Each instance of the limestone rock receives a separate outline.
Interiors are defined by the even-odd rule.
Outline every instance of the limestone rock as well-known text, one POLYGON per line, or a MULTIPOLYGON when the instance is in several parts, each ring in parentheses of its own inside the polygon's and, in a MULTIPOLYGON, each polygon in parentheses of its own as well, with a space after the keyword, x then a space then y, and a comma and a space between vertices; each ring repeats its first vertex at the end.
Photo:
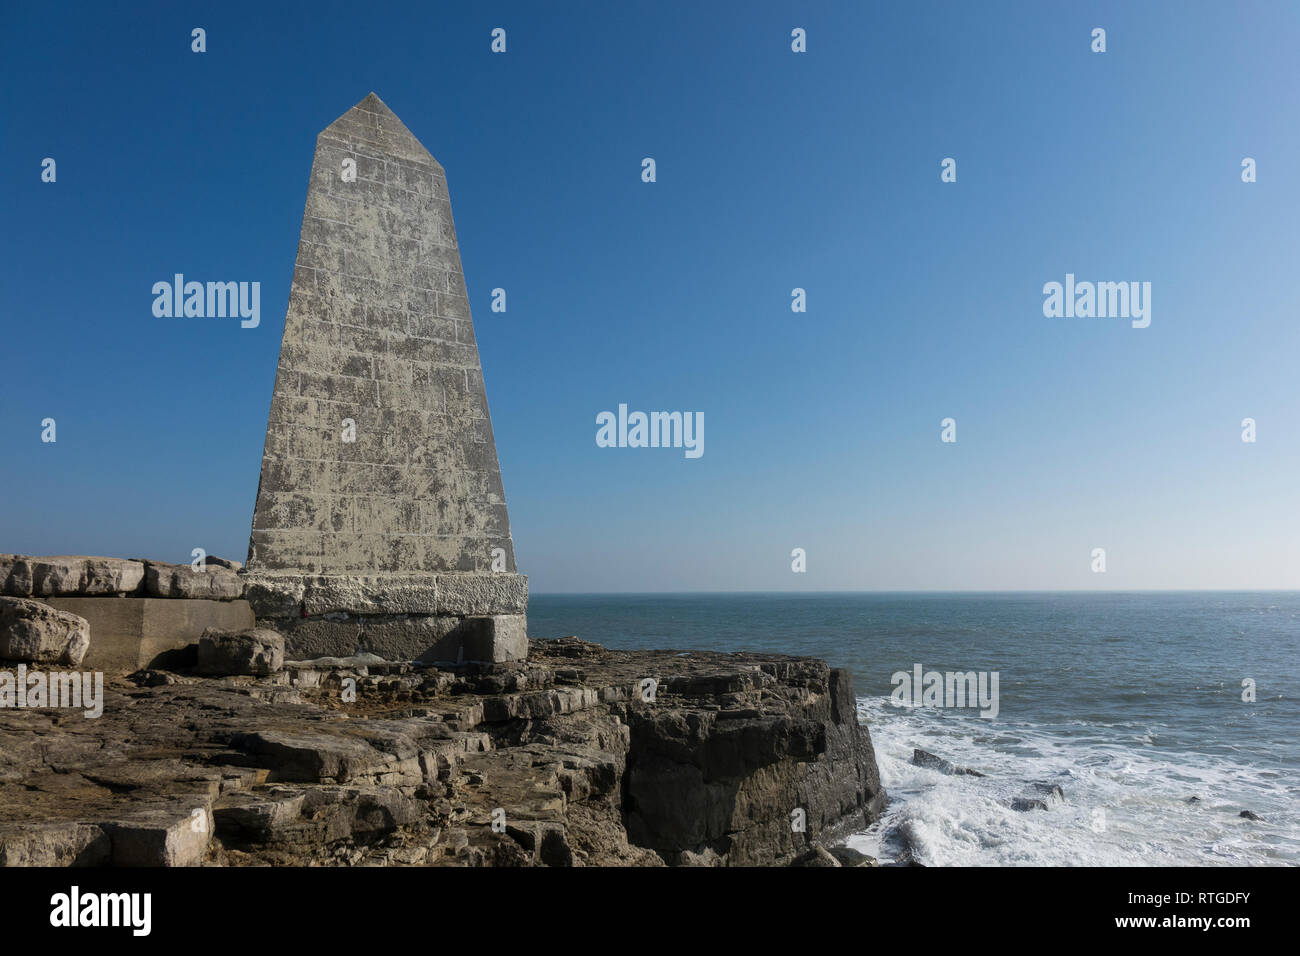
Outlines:
MULTIPOLYGON (((857 723, 851 677, 818 661, 774 655, 617 651, 572 641, 532 641, 528 661, 426 665, 368 657, 316 661, 293 670, 318 677, 314 686, 289 689, 280 674, 261 680, 208 680, 185 673, 168 682, 108 675, 102 716, 63 733, 56 715, 0 709, 0 863, 23 865, 247 865, 542 866, 781 865, 877 820, 885 802, 867 729, 857 723), (806 815, 806 833, 791 833, 790 812, 797 807, 806 815), (655 699, 644 700, 639 689, 646 675, 658 681, 655 699), (347 674, 353 694, 342 694, 339 676, 347 674)), ((815 865, 864 865, 857 855, 838 847, 812 854, 815 865)))
POLYGON ((289 835, 288 830, 300 819, 306 795, 302 790, 291 788, 276 788, 267 793, 256 794, 237 791, 226 798, 222 805, 214 809, 215 824, 219 835, 234 836, 262 843, 284 840, 289 835))
POLYGON ((132 595, 128 597, 57 597, 40 599, 52 607, 84 618, 89 624, 93 640, 82 666, 93 671, 130 673, 138 669, 153 667, 175 670, 194 667, 198 640, 208 627, 231 631, 240 631, 257 625, 251 609, 245 601, 180 600, 132 595))
POLYGON ((244 587, 244 597, 249 603, 257 618, 285 619, 302 616, 305 591, 305 578, 300 574, 262 574, 245 571, 239 574, 244 587))
POLYGON ((243 568, 242 562, 240 562, 211 555, 205 556, 205 564, 208 566, 215 566, 225 568, 236 572, 243 568))
POLYGON ((879 863, 874 857, 844 845, 840 845, 829 848, 829 852, 839 862, 842 867, 878 867, 879 863))
POLYGON ((218 565, 205 565, 203 570, 197 570, 191 565, 182 565, 153 562, 147 562, 145 576, 146 590, 149 596, 159 598, 233 600, 242 597, 244 587, 234 570, 218 565))
POLYGON ((168 807, 135 812, 121 819, 108 822, 103 826, 111 842, 112 864, 119 866, 195 866, 201 862, 209 843, 212 827, 211 812, 206 800, 199 806, 192 802, 176 801, 168 807))
POLYGON ((334 575, 310 577, 306 579, 302 606, 308 615, 319 615, 334 612, 343 612, 356 615, 383 614, 405 615, 410 614, 430 615, 436 613, 439 577, 431 574, 405 574, 381 576, 356 576, 334 575))
POLYGON ((155 687, 175 684, 177 680, 173 674, 163 671, 152 669, 142 669, 127 675, 125 679, 138 686, 145 687, 155 687))
POLYGON ((36 557, 23 555, 0 554, 0 594, 21 597, 88 596, 137 593, 144 579, 145 568, 142 562, 107 557, 63 556, 36 557))
POLYGON ((468 619, 478 627, 465 644, 467 660, 501 662, 522 660, 526 658, 529 646, 526 631, 526 618, 522 615, 493 615, 488 617, 468 619))
POLYGON ((1016 811, 1023 812, 1034 810, 1048 810, 1064 801, 1064 791, 1059 785, 1042 783, 1033 783, 1030 795, 1014 798, 1011 802, 1011 808, 1016 811))
POLYGON ((263 627, 232 633, 210 628, 203 633, 198 646, 198 668, 201 673, 220 676, 237 675, 264 676, 278 672, 284 663, 284 638, 275 631, 263 627))
POLYGON ((950 775, 967 775, 977 777, 985 777, 983 773, 967 768, 957 766, 943 758, 918 748, 914 748, 912 763, 914 765, 936 770, 942 773, 950 775))
POLYGON ((74 667, 79 666, 89 647, 90 641, 89 625, 85 619, 69 612, 60 611, 38 601, 21 598, 0 597, 0 659, 41 664, 59 664, 74 667))
POLYGON ((456 574, 396 573, 377 575, 305 575, 283 572, 249 572, 241 575, 245 596, 258 618, 273 622, 286 636, 288 657, 348 656, 364 649, 394 659, 452 662, 475 660, 494 662, 522 659, 527 653, 526 621, 527 577, 515 574, 456 574))
POLYGON ((111 855, 111 843, 108 836, 100 826, 71 822, 54 821, 13 826, 0 836, 0 866, 95 866, 107 864, 111 855))
POLYGON ((503 573, 474 574, 443 574, 438 576, 438 613, 448 615, 474 616, 523 614, 526 610, 528 598, 527 576, 503 573))
POLYGON ((831 853, 820 845, 815 845, 797 857, 792 861, 791 866, 800 867, 842 867, 841 862, 831 853))
MULTIPOLYGON (((638 695, 617 709, 629 723, 635 760, 629 768, 627 785, 629 839, 654 848, 670 864, 678 862, 683 849, 699 853, 709 845, 732 866, 792 859, 798 851, 789 821, 792 810, 803 809, 809 839, 827 839, 855 824, 862 828, 882 811, 885 800, 869 735, 858 724, 851 676, 820 661, 741 654, 724 656, 731 666, 701 666, 722 656, 703 653, 682 657, 661 652, 653 657, 659 674, 625 672, 630 679, 653 675, 658 681, 655 702, 645 704, 638 695), (741 713, 758 710, 761 716, 726 718, 715 708, 722 701, 741 713), (857 769, 850 775, 837 770, 849 764, 857 769)), ((607 652, 608 657, 620 658, 627 652, 607 652)), ((533 642, 533 654, 547 642, 533 642)))

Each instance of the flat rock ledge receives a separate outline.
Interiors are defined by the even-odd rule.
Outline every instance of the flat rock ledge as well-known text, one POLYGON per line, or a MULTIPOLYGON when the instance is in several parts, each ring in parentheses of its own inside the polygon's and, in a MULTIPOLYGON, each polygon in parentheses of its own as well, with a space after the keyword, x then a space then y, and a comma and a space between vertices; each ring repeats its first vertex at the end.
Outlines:
POLYGON ((105 683, 103 716, 92 720, 75 711, 0 709, 0 862, 9 865, 785 865, 825 856, 815 852, 876 821, 885 803, 869 732, 858 723, 851 675, 817 660, 773 655, 611 650, 573 638, 530 642, 528 661, 431 666, 386 661, 374 655, 291 661, 271 676, 211 679, 187 672, 145 671, 105 683))
POLYGON ((0 554, 0 595, 25 598, 93 597, 138 597, 232 601, 243 598, 244 582, 238 572, 240 563, 208 555, 200 569, 188 564, 175 564, 150 560, 87 556, 35 556, 16 554, 0 554))

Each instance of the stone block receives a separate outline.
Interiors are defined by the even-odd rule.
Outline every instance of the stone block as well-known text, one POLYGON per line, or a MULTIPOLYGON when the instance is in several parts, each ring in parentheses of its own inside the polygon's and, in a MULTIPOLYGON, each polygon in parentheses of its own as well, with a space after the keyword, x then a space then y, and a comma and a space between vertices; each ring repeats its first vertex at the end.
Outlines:
POLYGON ((438 576, 438 614, 472 616, 507 614, 522 614, 526 611, 528 596, 528 583, 525 574, 490 573, 444 574, 438 576))
POLYGON ((200 673, 222 676, 239 675, 267 676, 280 670, 284 661, 285 640, 278 632, 265 628, 255 628, 233 633, 209 627, 199 639, 197 660, 200 673))
POLYGON ((330 618, 285 618, 272 622, 285 639, 285 650, 286 660, 308 660, 320 657, 348 657, 355 653, 358 643, 358 627, 355 621, 348 622, 346 615, 331 615, 330 618))
POLYGON ((0 659, 40 664, 56 664, 78 667, 85 656, 90 642, 90 626, 84 618, 72 613, 56 609, 36 600, 22 598, 0 597, 0 659))
POLYGON ((0 838, 0 866, 10 867, 15 866, 60 867, 67 866, 98 866, 107 864, 111 855, 111 842, 100 826, 75 822, 51 821, 17 826, 9 829, 0 838))
POLYGON ((300 575, 291 573, 249 573, 241 575, 245 596, 259 618, 278 619, 339 613, 354 615, 437 615, 461 617, 525 613, 528 593, 527 576, 508 573, 451 573, 438 575, 418 573, 300 575))
POLYGON ((191 565, 182 565, 154 562, 145 562, 145 590, 150 597, 188 599, 233 600, 242 597, 243 585, 235 570, 215 564, 205 564, 202 570, 197 570, 191 565))
POLYGON ((241 562, 210 555, 205 556, 205 564, 209 566, 216 566, 228 569, 237 572, 244 566, 241 562))
POLYGON ((354 614, 432 614, 438 611, 438 577, 431 574, 391 574, 358 576, 330 575, 307 578, 304 599, 307 614, 312 615, 339 611, 354 614))
POLYGON ((103 597, 62 597, 41 599, 43 604, 81 616, 89 623, 91 646, 82 663, 83 668, 108 672, 128 672, 158 664, 165 665, 169 658, 195 644, 208 627, 237 631, 255 626, 254 614, 246 600, 225 601, 103 597))
POLYGON ((305 589, 305 578, 298 574, 262 574, 247 572, 242 577, 244 584, 244 597, 258 619, 275 619, 301 617, 305 589))
POLYGON ((19 597, 86 596, 135 593, 140 590, 146 572, 143 562, 116 558, 77 556, 36 556, 0 554, 0 594, 19 597))
POLYGON ((526 620, 525 615, 464 616, 417 615, 354 615, 336 614, 276 621, 276 625, 286 639, 286 659, 307 660, 323 657, 348 657, 361 653, 369 653, 391 661, 451 662, 524 660, 527 653, 526 620))
POLYGON ((117 866, 194 866, 199 864, 207 850, 213 825, 211 810, 207 800, 198 804, 197 799, 193 807, 178 800, 174 808, 145 811, 125 819, 109 822, 102 825, 111 842, 111 864, 117 866), (204 816, 200 826, 195 812, 204 816))
POLYGON ((460 619, 427 615, 368 619, 359 648, 389 660, 434 661, 454 661, 463 658, 464 627, 460 619))
POLYGON ((526 631, 526 617, 522 614, 511 614, 465 619, 473 624, 466 636, 464 660, 473 660, 499 662, 524 660, 527 656, 528 642, 526 631))

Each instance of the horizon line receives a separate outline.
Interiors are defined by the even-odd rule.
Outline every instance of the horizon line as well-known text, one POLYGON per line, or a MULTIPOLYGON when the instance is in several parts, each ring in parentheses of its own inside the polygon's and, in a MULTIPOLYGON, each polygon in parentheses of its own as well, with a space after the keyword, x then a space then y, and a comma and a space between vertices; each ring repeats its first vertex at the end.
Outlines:
POLYGON ((545 596, 642 596, 665 595, 741 595, 764 594, 774 595, 883 594, 1158 594, 1162 593, 1203 594, 1263 594, 1267 593, 1288 594, 1300 593, 1300 588, 1168 588, 1122 589, 1043 588, 1037 589, 810 589, 789 591, 756 589, 734 590, 583 591, 542 591, 530 592, 530 597, 545 596))

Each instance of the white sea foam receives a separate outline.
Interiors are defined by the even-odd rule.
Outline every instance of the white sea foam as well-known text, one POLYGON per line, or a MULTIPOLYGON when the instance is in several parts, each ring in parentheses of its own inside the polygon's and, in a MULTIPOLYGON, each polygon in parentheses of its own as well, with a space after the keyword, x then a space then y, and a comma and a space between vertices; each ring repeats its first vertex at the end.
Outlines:
POLYGON ((924 708, 898 708, 882 697, 859 699, 859 716, 870 728, 890 805, 879 823, 850 840, 850 845, 885 862, 899 859, 908 851, 925 865, 1255 865, 1300 864, 1300 786, 1294 777, 1222 756, 1177 752, 1156 745, 1163 728, 1126 723, 1077 723, 1053 730, 1001 720, 994 725, 968 714, 924 708), (1015 811, 1009 805, 1015 797, 1028 795, 1034 783, 1058 784, 1066 800, 1045 810, 1015 811), (911 764, 914 747, 929 751, 954 763, 987 774, 985 778, 948 774, 911 764), (1242 809, 1255 811, 1261 821, 1239 818, 1242 809))

